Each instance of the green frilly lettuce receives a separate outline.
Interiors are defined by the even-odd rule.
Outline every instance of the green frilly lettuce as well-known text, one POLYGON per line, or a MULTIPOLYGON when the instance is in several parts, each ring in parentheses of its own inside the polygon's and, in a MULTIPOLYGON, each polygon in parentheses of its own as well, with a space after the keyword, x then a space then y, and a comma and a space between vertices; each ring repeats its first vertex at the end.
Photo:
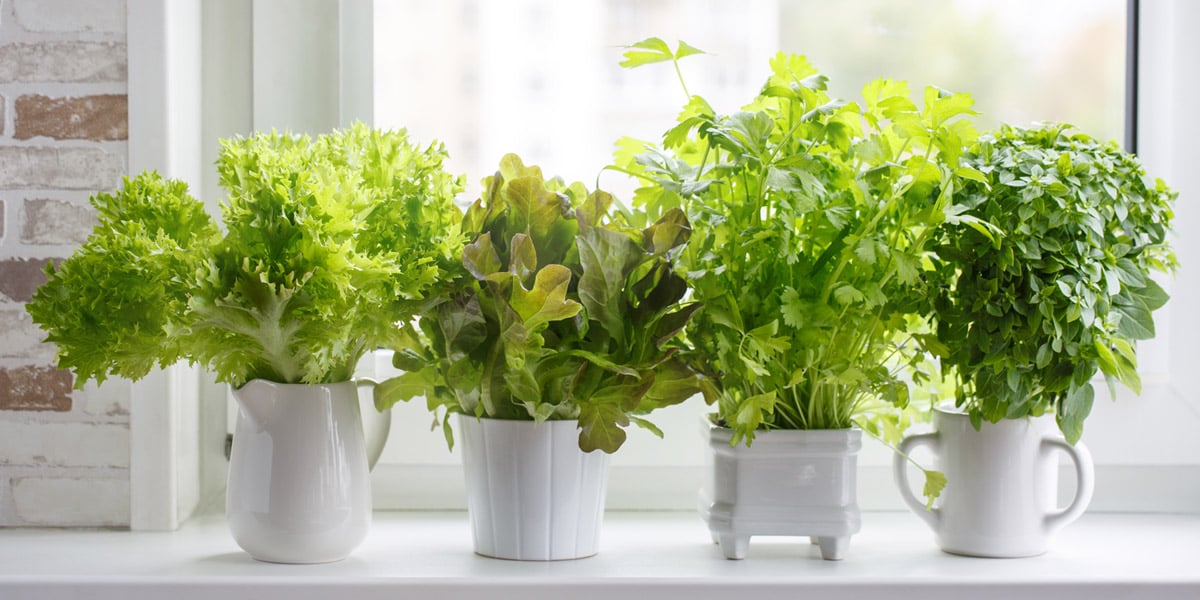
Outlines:
POLYGON ((60 365, 76 370, 78 385, 113 374, 137 379, 155 365, 165 366, 182 359, 208 367, 220 380, 237 386, 256 377, 284 383, 323 383, 347 380, 364 351, 392 343, 403 334, 402 326, 420 309, 431 286, 451 268, 464 240, 459 231, 460 213, 452 201, 462 182, 441 169, 446 152, 439 144, 419 149, 403 131, 383 132, 360 125, 315 138, 273 133, 223 141, 217 165, 221 183, 230 193, 222 208, 225 232, 220 233, 201 203, 187 195, 185 185, 148 172, 128 181, 119 192, 94 196, 101 221, 85 244, 59 268, 48 268, 48 279, 27 309, 58 346, 60 365))

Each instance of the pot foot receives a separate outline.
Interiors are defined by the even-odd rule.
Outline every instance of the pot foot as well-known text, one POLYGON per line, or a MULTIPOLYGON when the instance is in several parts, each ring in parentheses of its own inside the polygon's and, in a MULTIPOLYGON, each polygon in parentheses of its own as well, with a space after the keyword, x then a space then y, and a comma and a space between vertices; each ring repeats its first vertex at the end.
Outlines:
POLYGON ((718 541, 721 550, 726 558, 732 560, 740 560, 745 559, 750 538, 748 536, 720 535, 718 541))
POLYGON ((815 539, 819 546, 821 551, 822 558, 826 560, 830 560, 834 561, 843 559, 845 554, 848 550, 850 540, 849 536, 832 536, 828 537, 819 537, 815 539))

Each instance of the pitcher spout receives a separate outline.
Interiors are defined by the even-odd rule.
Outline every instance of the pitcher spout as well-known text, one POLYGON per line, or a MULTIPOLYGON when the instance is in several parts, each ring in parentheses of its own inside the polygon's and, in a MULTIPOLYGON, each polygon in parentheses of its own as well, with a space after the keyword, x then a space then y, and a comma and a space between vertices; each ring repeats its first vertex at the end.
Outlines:
POLYGON ((263 379, 255 379, 248 382, 241 387, 234 391, 234 397, 245 416, 258 427, 262 427, 269 422, 278 393, 277 384, 263 379))

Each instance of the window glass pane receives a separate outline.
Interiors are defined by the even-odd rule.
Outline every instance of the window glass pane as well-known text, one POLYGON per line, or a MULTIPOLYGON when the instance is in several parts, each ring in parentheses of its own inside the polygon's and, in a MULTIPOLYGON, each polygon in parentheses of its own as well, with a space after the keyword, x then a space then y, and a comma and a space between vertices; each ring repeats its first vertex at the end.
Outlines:
MULTIPOLYGON (((686 41, 712 54, 684 60, 684 75, 691 91, 707 97, 719 111, 732 112, 753 96, 765 78, 768 58, 777 50, 804 54, 829 77, 834 95, 854 99, 868 80, 883 76, 908 80, 917 94, 927 83, 975 95, 981 130, 1003 122, 1026 124, 1034 120, 1066 120, 1101 138, 1119 139, 1124 128, 1125 0, 852 0, 571 0, 390 0, 375 3, 376 126, 406 127, 421 140, 437 137, 447 143, 454 169, 469 173, 472 183, 493 170, 500 156, 512 150, 551 173, 593 184, 619 135, 655 140, 670 124, 685 98, 669 63, 628 71, 618 66, 622 46, 649 36, 686 41)), ((604 174, 600 183, 617 193, 629 189, 615 174, 604 174)))

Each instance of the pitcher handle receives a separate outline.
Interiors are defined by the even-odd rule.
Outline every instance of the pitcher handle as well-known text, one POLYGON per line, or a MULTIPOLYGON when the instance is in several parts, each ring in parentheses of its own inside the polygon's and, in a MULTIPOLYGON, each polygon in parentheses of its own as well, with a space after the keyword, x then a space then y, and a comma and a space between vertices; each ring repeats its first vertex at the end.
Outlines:
POLYGON ((908 479, 908 457, 913 449, 923 446, 927 446, 936 453, 940 451, 940 438, 937 432, 908 436, 901 441, 893 458, 894 477, 902 498, 909 509, 928 524, 935 532, 940 530, 941 520, 941 510, 937 508, 927 508, 926 504, 917 499, 913 493, 908 479))
MULTIPOLYGON (((391 412, 379 413, 375 412, 373 394, 367 394, 368 401, 360 401, 363 413, 362 418, 369 469, 373 470, 381 455, 389 434, 391 425, 391 412), (374 417, 368 418, 367 411, 371 411, 374 417)), ((353 381, 356 385, 356 391, 364 387, 374 388, 379 382, 369 377, 356 377, 353 381)))
POLYGON ((1043 447, 1048 447, 1062 449, 1070 456, 1074 464, 1077 478, 1077 489, 1074 499, 1066 508, 1055 510, 1046 515, 1043 526, 1046 533, 1051 534, 1080 517, 1089 505, 1094 491, 1094 467, 1091 455, 1084 443, 1079 442, 1073 446, 1061 438, 1051 437, 1042 440, 1043 447))

